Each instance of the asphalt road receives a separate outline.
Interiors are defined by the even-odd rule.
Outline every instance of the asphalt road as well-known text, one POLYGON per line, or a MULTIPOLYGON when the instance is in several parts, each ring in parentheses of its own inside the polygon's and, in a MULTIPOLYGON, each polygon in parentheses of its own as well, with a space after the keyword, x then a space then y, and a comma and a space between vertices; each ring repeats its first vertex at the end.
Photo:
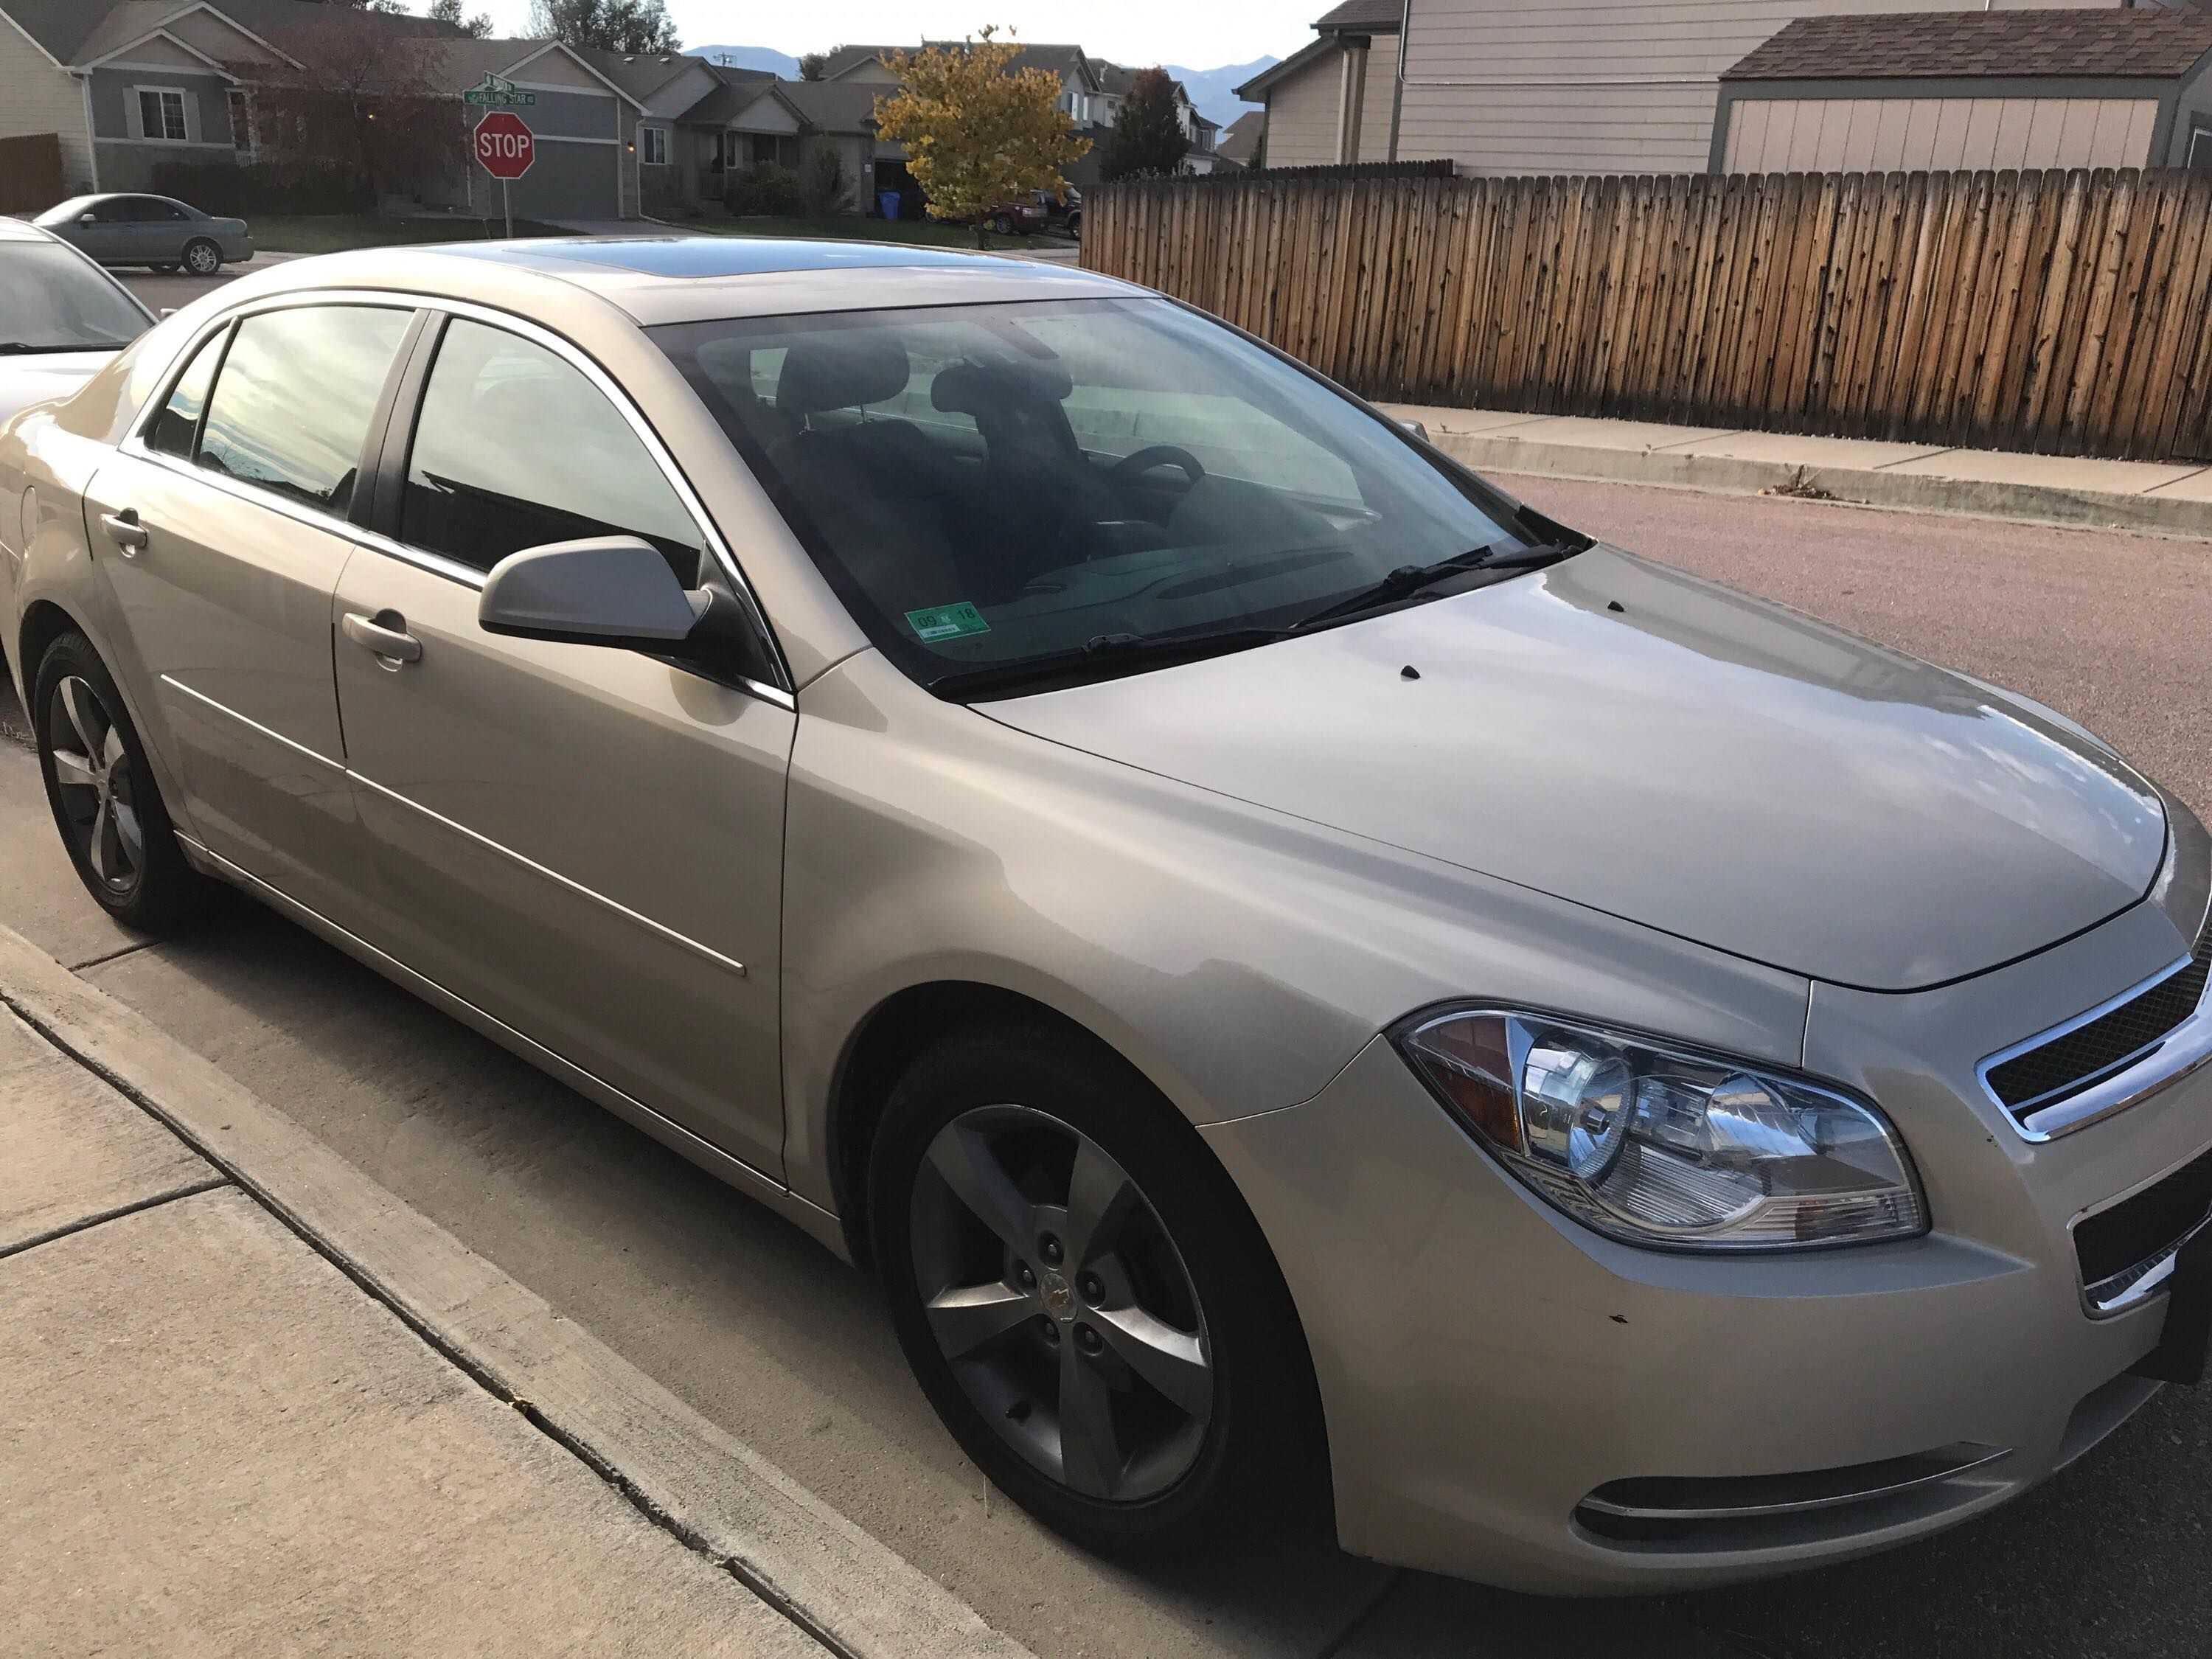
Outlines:
MULTIPOLYGON (((2212 1392, 2170 1391, 2085 1463, 1995 1516, 1911 1549, 1814 1575, 1660 1603, 1541 1603, 1349 1560, 1322 1537, 1230 1540, 1218 1556, 1138 1571, 1073 1552, 994 1496, 939 1428, 912 1383, 868 1285, 789 1228, 619 1122, 274 917, 240 901, 191 939, 150 946, 118 933, 76 885, 61 854, 28 753, 0 743, 0 918, 179 1036, 921 1566, 1040 1655, 1244 1656, 1310 1659, 1736 1651, 1806 1659, 2004 1655, 2200 1659, 2212 1649, 2212 1392)), ((1506 481, 1549 513, 1650 554, 1745 586, 1898 647, 2014 685, 2101 731, 2203 811, 2212 807, 2212 546, 1765 500, 1520 478, 1506 481)))

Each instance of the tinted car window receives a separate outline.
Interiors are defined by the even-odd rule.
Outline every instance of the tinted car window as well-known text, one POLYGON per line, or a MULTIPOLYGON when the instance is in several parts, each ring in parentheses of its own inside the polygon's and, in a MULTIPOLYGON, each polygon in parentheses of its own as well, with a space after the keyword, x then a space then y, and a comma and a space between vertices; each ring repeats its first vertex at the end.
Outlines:
POLYGON ((1129 645, 1251 636, 1314 620, 1401 568, 1528 550, 1512 505, 1433 458, 1390 423, 1228 330, 1159 300, 1024 302, 720 320, 656 327, 650 333, 687 375, 876 644, 925 683, 1016 684, 1025 665, 1059 673, 1068 662, 1130 660, 1129 645))
POLYGON ((203 344, 172 391, 160 415, 147 433, 146 442, 151 450, 189 459, 193 452, 200 420, 228 331, 221 330, 203 344))
POLYGON ((249 316, 240 322, 212 395, 199 449, 200 465, 339 515, 349 507, 365 438, 388 370, 411 317, 408 310, 332 306, 301 307, 249 316))
POLYGON ((598 535, 635 534, 659 548, 687 586, 696 585, 702 541, 696 525, 632 427, 585 375, 556 353, 502 330, 459 319, 447 325, 428 383, 410 453, 402 510, 402 539, 481 570, 521 549, 598 535))
POLYGON ((149 327, 151 317, 119 287, 72 249, 46 240, 0 244, 0 356, 28 352, 116 349, 149 327))
POLYGON ((183 221, 186 216, 181 209, 172 204, 157 198, 137 198, 131 202, 131 218, 139 222, 171 222, 183 221))

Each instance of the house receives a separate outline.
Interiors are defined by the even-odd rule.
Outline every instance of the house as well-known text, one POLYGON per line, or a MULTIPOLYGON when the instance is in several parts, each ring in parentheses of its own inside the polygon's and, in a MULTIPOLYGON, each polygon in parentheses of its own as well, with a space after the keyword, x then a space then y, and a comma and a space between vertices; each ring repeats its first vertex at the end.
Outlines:
MULTIPOLYGON (((257 109, 257 88, 300 66, 283 46, 331 14, 316 0, 0 0, 0 137, 51 131, 59 136, 67 189, 112 191, 153 188, 156 168, 173 162, 234 164, 269 159, 280 153, 257 109)), ((607 221, 637 214, 636 128, 646 106, 624 65, 545 40, 473 40, 459 28, 401 14, 368 13, 380 28, 434 41, 431 78, 461 111, 460 94, 494 74, 536 96, 526 115, 537 142, 534 166, 510 191, 517 217, 607 221)), ((496 215, 503 205, 494 185, 458 146, 451 169, 416 181, 405 193, 416 201, 496 215)))
POLYGON ((823 150, 836 154, 855 206, 873 201, 878 165, 902 164, 903 149, 881 143, 875 136, 874 106, 878 87, 864 82, 788 82, 763 71, 678 58, 690 66, 652 93, 639 139, 641 184, 647 212, 666 212, 684 203, 723 202, 731 175, 765 162, 799 172, 823 150))
MULTIPOLYGON (((228 161, 253 151, 251 94, 255 66, 279 70, 290 63, 276 42, 326 13, 307 0, 0 0, 0 137, 54 132, 60 141, 65 184, 71 191, 145 189, 155 166, 171 161, 228 161)), ((460 37, 462 31, 422 18, 392 15, 381 21, 397 33, 460 37)))
POLYGON ((1879 15, 1797 19, 1723 73, 1709 157, 1716 173, 2181 167, 2212 167, 2212 15, 2171 9, 1961 13, 1940 16, 1879 15))
POLYGON ((1240 114, 1222 131, 1216 146, 1217 153, 1224 159, 1243 167, 1260 166, 1261 142, 1266 118, 1265 110, 1251 110, 1240 114))
POLYGON ((1398 41, 1407 0, 1346 0, 1315 21, 1316 40, 1235 89, 1239 99, 1265 105, 1262 128, 1266 166, 1272 167, 1337 165, 1395 160, 1393 149, 1397 100, 1398 41))
POLYGON ((1711 162, 1723 74, 1796 19, 1833 15, 2158 10, 2161 6, 2124 0, 1581 0, 1574 5, 1533 5, 1527 0, 1346 0, 1316 20, 1315 40, 1237 89, 1241 97, 1267 105, 1263 143, 1269 167, 1449 158, 1462 173, 1504 174, 1704 172, 1711 162))

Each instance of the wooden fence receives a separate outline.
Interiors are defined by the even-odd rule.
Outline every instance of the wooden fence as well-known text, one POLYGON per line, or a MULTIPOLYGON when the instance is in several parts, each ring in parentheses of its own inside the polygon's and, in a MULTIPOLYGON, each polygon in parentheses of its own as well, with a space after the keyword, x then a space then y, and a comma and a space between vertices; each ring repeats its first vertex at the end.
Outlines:
POLYGON ((63 161, 58 134, 46 133, 0 138, 0 215, 32 215, 54 205, 63 199, 63 161))
POLYGON ((2212 460, 2212 173, 2055 172, 1573 178, 1154 181, 1102 186, 1088 196, 1083 263, 1181 297, 1259 335, 1364 395, 1413 401, 2105 456, 2212 460))

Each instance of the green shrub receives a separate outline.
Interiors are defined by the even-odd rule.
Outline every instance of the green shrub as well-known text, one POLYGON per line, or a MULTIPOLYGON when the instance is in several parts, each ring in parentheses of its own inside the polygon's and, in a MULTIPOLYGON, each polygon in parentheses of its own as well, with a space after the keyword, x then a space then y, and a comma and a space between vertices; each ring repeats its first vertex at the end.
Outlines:
POLYGON ((799 182, 804 213, 811 218, 826 217, 849 210, 853 181, 847 173, 842 156, 836 149, 825 147, 817 149, 804 164, 799 182))
POLYGON ((337 168, 285 163, 163 162, 151 169, 151 190, 220 216, 343 215, 374 212, 378 205, 374 189, 368 180, 337 168))
POLYGON ((798 177, 789 169, 772 161, 764 161, 732 174, 726 190, 726 201, 734 216, 796 216, 801 210, 801 194, 798 177))

